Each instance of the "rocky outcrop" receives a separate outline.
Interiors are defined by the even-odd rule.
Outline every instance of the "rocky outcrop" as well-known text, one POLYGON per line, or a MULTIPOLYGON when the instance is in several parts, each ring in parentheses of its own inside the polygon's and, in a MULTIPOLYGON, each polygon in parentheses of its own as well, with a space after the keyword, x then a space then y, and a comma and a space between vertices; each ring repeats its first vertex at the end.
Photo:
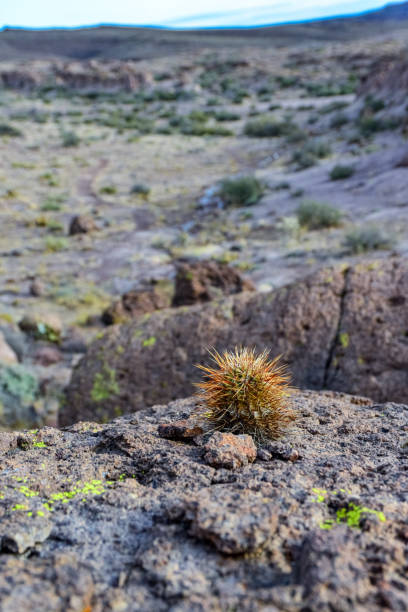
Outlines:
POLYGON ((336 270, 323 270, 303 283, 296 284, 268 294, 245 292, 232 297, 212 301, 206 304, 159 311, 129 324, 114 326, 90 346, 86 356, 75 370, 68 390, 67 401, 60 414, 60 424, 70 424, 80 419, 107 420, 113 416, 157 403, 189 395, 194 391, 194 383, 202 377, 195 364, 209 362, 207 348, 212 346, 220 350, 242 344, 260 348, 271 347, 273 355, 284 353, 291 366, 295 382, 311 388, 323 387, 328 356, 337 333, 344 279, 344 272, 340 268, 336 270))
POLYGON ((172 306, 190 305, 209 301, 222 295, 230 295, 246 291, 252 291, 256 288, 249 280, 243 279, 237 270, 226 264, 219 263, 215 261, 184 262, 178 263, 175 285, 175 290, 172 306))
POLYGON ((97 60, 69 62, 57 61, 38 60, 33 62, 27 61, 22 64, 4 64, 0 71, 0 85, 6 88, 21 90, 32 90, 44 87, 61 87, 72 91, 91 92, 97 91, 106 92, 126 91, 131 92, 138 90, 154 82, 151 74, 145 70, 141 71, 136 62, 108 60, 102 62, 97 60))
POLYGON ((408 406, 392 404, 373 405, 365 399, 332 393, 303 392, 291 399, 299 417, 283 441, 258 450, 258 459, 240 468, 212 467, 205 462, 205 445, 199 440, 175 441, 159 437, 158 426, 187 419, 195 407, 192 399, 146 409, 104 425, 83 421, 64 431, 47 427, 35 432, 0 433, 1 474, 0 479, 1 548, 0 563, 0 597, 3 612, 27 609, 57 612, 75 612, 113 610, 148 610, 189 612, 193 610, 284 610, 298 612, 305 610, 405 610, 408 596, 407 562, 408 464, 407 444, 408 406), (277 446, 286 444, 299 455, 295 463, 275 453, 277 446))
POLYGON ((165 292, 153 287, 152 288, 133 290, 126 293, 108 307, 102 314, 102 322, 106 325, 111 325, 138 318, 147 313, 151 313, 157 310, 165 308, 170 306, 170 298, 165 292))
POLYGON ((86 215, 77 215, 72 218, 70 223, 69 230, 69 235, 74 235, 79 234, 90 233, 96 229, 96 225, 94 220, 92 216, 86 215))
POLYGON ((361 97, 371 94, 377 98, 387 100, 387 104, 400 104, 405 103, 408 90, 408 59, 406 53, 402 53, 400 57, 388 57, 382 58, 375 62, 372 68, 364 78, 357 94, 361 97))
POLYGON ((206 304, 155 313, 145 320, 114 328, 93 344, 74 372, 68 392, 68 401, 61 413, 61 423, 66 424, 82 418, 102 420, 119 413, 190 394, 201 375, 194 364, 209 362, 207 347, 212 346, 219 350, 245 345, 270 349, 273 357, 282 353, 292 372, 295 385, 308 388, 328 388, 366 395, 378 401, 405 401, 408 384, 408 260, 391 258, 384 261, 356 265, 347 269, 341 267, 322 270, 303 281, 266 294, 246 293, 206 304))

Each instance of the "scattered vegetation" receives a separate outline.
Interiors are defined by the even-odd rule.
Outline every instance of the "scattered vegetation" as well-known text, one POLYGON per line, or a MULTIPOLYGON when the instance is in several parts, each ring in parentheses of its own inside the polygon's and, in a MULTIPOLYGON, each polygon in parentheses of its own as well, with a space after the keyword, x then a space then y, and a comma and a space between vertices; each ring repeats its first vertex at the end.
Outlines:
POLYGON ((80 143, 80 139, 78 135, 74 132, 72 131, 68 131, 70 132, 63 132, 62 135, 62 146, 67 148, 70 147, 75 147, 79 145, 80 143))
POLYGON ((346 165, 337 165, 331 170, 330 175, 330 179, 334 181, 335 180, 341 180, 346 179, 350 177, 354 174, 355 170, 352 166, 346 165))
POLYGON ((0 136, 19 137, 23 136, 22 132, 16 128, 10 125, 6 124, 0 124, 0 136))
POLYGON ((145 198, 147 198, 150 192, 150 188, 146 185, 139 183, 140 184, 135 184, 131 189, 131 194, 135 195, 139 195, 145 198))
POLYGON ((366 227, 362 228, 357 228, 350 231, 345 237, 343 244, 347 251, 353 254, 360 254, 372 250, 379 250, 392 248, 395 241, 392 237, 386 234, 382 229, 375 227, 366 227))
POLYGON ((264 116, 256 119, 250 120, 244 125, 244 132, 247 136, 260 138, 265 137, 274 137, 287 136, 291 134, 299 128, 290 121, 279 122, 272 118, 264 116))
POLYGON ((218 194, 226 205, 245 206, 256 204, 260 199, 264 192, 264 186, 255 176, 243 176, 237 178, 225 179, 222 183, 218 194))
POLYGON ((331 205, 314 201, 305 201, 300 205, 296 211, 297 218, 300 226, 312 230, 327 228, 332 227, 337 227, 341 225, 342 217, 341 211, 331 205))
POLYGON ((257 442, 279 437, 294 418, 295 414, 288 406, 288 400, 291 390, 289 386, 289 376, 279 357, 270 361, 268 350, 257 355, 253 349, 243 348, 236 348, 233 352, 225 352, 221 354, 214 350, 210 353, 216 367, 198 366, 205 374, 206 380, 196 385, 200 389, 199 398, 203 405, 202 416, 215 430, 228 431, 237 434, 251 434, 257 442))
POLYGON ((295 151, 292 157, 292 161, 297 165, 297 170, 301 170, 306 169, 315 165, 319 159, 325 158, 331 154, 331 148, 329 144, 317 140, 315 141, 311 141, 305 144, 303 148, 295 151))

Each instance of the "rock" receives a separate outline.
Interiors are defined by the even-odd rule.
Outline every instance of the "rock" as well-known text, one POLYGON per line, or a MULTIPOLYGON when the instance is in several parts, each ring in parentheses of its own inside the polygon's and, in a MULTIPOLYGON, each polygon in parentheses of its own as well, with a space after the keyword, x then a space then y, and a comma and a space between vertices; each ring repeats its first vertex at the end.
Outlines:
POLYGON ((70 353, 86 353, 87 349, 87 344, 86 339, 83 334, 78 328, 74 327, 69 327, 66 331, 60 345, 60 349, 65 352, 70 353))
POLYGON ((0 597, 5 612, 29 609, 56 612, 94 610, 281 610, 296 612, 303 610, 404 610, 408 593, 408 578, 405 566, 407 541, 408 479, 405 456, 399 452, 408 428, 408 405, 390 404, 369 405, 340 393, 299 392, 292 398, 299 418, 280 444, 297 449, 303 460, 290 463, 281 460, 255 461, 234 472, 211 467, 203 461, 203 448, 193 442, 164 439, 158 435, 159 425, 187 420, 197 407, 193 398, 145 409, 104 424, 83 422, 64 430, 49 428, 8 435, 1 434, 0 513, 1 518, 0 597))
POLYGON ((188 305, 210 301, 212 299, 221 295, 229 295, 239 293, 243 291, 252 291, 256 288, 250 281, 243 279, 237 270, 226 264, 219 263, 211 260, 212 261, 200 261, 193 263, 184 262, 178 265, 175 283, 175 291, 172 304, 174 306, 188 305))
POLYGON ((204 446, 204 459, 208 465, 219 468, 236 469, 246 465, 254 461, 257 455, 257 449, 251 436, 247 435, 235 435, 231 433, 215 432, 204 446))
POLYGON ((408 328, 408 312, 405 301, 408 295, 408 263, 407 259, 392 258, 358 265, 345 269, 340 266, 319 271, 305 280, 268 293, 244 293, 206 304, 159 311, 144 319, 108 330, 104 337, 91 344, 86 355, 74 370, 67 394, 68 400, 61 414, 61 424, 68 424, 80 419, 105 419, 115 415, 114 410, 133 411, 145 406, 185 396, 194 391, 194 383, 201 379, 201 374, 194 364, 208 364, 210 360, 206 347, 213 346, 218 350, 231 349, 238 345, 248 345, 260 350, 270 348, 272 357, 283 354, 292 373, 294 386, 316 389, 329 388, 369 397, 377 401, 405 401, 408 384, 408 344, 405 333, 408 328), (107 381, 103 395, 95 393, 101 379, 107 381))
POLYGON ((86 355, 74 370, 67 394, 68 400, 59 415, 62 426, 80 420, 100 420, 115 416, 114 409, 130 412, 146 406, 191 394, 195 390, 194 383, 203 377, 195 365, 209 363, 210 359, 206 347, 212 346, 221 351, 238 345, 249 345, 259 349, 272 348, 272 356, 284 354, 293 374, 295 384, 315 388, 323 387, 328 356, 337 333, 341 296, 344 285, 344 272, 339 268, 321 271, 306 281, 283 288, 272 293, 258 293, 246 292, 220 300, 179 309, 166 309, 151 314, 148 318, 116 327, 90 345, 86 355), (103 380, 103 393, 97 393, 103 380))
POLYGON ((176 440, 194 438, 204 433, 203 428, 193 419, 184 419, 176 422, 160 424, 158 430, 159 436, 170 439, 176 440))
POLYGON ((0 330, 0 362, 7 364, 13 364, 18 363, 18 357, 14 351, 6 341, 4 335, 0 330))
POLYGON ((36 279, 31 282, 29 290, 31 295, 35 297, 40 297, 44 295, 45 293, 45 287, 44 283, 40 280, 36 279))
POLYGON ((62 323, 58 315, 51 313, 31 313, 24 316, 19 323, 20 329, 35 338, 55 342, 59 342, 62 331, 62 323))
POLYGON ((250 491, 226 491, 218 486, 214 491, 204 491, 193 501, 187 504, 186 516, 191 522, 190 532, 198 538, 209 541, 221 553, 232 555, 252 552, 273 538, 277 525, 277 515, 276 508, 270 503, 266 504, 261 495, 250 491))
POLYGON ((166 293, 155 288, 151 288, 144 290, 135 290, 128 292, 106 309, 102 315, 102 322, 108 325, 116 324, 122 322, 132 319, 138 318, 147 313, 170 306, 170 300, 166 293))
POLYGON ((45 366, 49 366, 58 363, 62 360, 62 356, 60 351, 56 348, 52 346, 42 346, 37 349, 34 355, 34 361, 39 364, 45 366))
POLYGON ((78 215, 73 217, 70 223, 69 230, 69 235, 73 235, 80 234, 89 233, 95 230, 96 226, 93 217, 86 215, 78 215))

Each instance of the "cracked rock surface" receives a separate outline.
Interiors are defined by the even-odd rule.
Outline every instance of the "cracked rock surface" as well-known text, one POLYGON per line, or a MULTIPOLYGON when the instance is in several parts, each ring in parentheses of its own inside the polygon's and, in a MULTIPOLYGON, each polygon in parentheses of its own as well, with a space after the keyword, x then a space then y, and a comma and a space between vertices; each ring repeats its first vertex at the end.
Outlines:
POLYGON ((406 610, 408 598, 408 455, 405 447, 408 436, 408 406, 391 403, 375 404, 364 398, 339 393, 304 391, 291 398, 299 417, 285 438, 262 448, 254 462, 234 470, 206 464, 203 439, 172 440, 159 436, 159 425, 186 420, 195 408, 194 398, 141 410, 103 425, 84 421, 62 431, 48 427, 35 431, 0 433, 2 471, 0 475, 0 599, 2 612, 30 609, 46 612, 130 611, 241 611, 370 610, 406 610))
POLYGON ((355 265, 348 268, 343 266, 323 269, 302 281, 268 293, 245 293, 205 304, 154 313, 143 320, 114 327, 93 343, 85 356, 74 371, 65 407, 61 409, 60 422, 65 425, 80 419, 108 420, 121 413, 188 395, 194 391, 194 383, 202 376, 194 365, 210 361, 205 347, 212 346, 219 350, 231 349, 238 344, 271 349, 271 356, 282 354, 289 366, 296 386, 316 389, 327 388, 368 396, 378 401, 406 401, 408 384, 408 259, 390 258, 355 265), (101 380, 107 381, 99 395, 95 393, 101 380))

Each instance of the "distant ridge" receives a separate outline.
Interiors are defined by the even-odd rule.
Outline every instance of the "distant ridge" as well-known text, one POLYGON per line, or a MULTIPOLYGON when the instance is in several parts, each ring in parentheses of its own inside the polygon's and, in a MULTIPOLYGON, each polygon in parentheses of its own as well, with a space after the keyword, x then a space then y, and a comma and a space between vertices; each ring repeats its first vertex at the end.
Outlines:
POLYGON ((29 29, 14 27, 5 27, 0 32, 0 61, 7 61, 41 59, 126 59, 141 60, 198 50, 202 48, 216 49, 220 46, 233 49, 243 44, 255 46, 266 46, 297 45, 310 42, 343 41, 357 40, 379 34, 392 35, 393 31, 404 29, 408 27, 408 2, 389 4, 382 8, 351 16, 339 16, 279 25, 260 25, 252 27, 184 29, 176 29, 153 26, 143 27, 104 24, 75 28, 41 29, 29 29))

